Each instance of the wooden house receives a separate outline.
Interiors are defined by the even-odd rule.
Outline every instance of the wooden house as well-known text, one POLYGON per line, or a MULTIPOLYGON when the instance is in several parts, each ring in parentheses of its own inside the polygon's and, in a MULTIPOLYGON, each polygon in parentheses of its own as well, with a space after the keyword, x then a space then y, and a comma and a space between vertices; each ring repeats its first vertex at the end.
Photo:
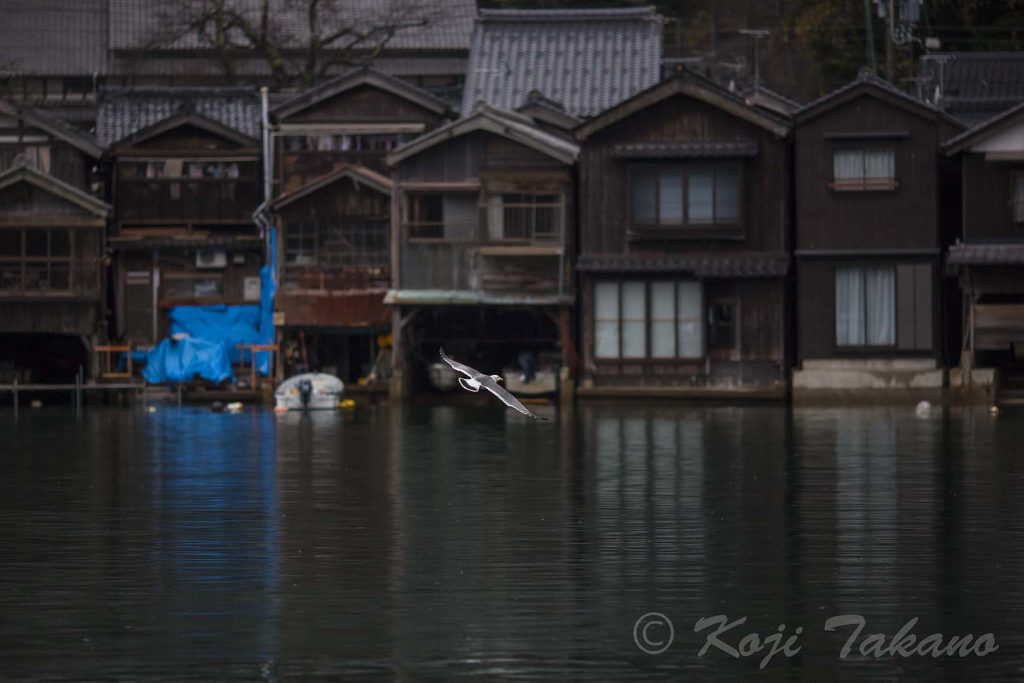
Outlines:
POLYGON ((1001 400, 1022 398, 1024 366, 1024 105, 1018 105, 950 140, 945 147, 946 154, 958 163, 962 180, 962 227, 959 240, 948 249, 948 264, 958 276, 963 298, 963 334, 958 382, 977 391, 983 396, 997 389, 1001 400))
POLYGON ((112 167, 112 196, 115 209, 109 242, 115 254, 113 276, 117 337, 132 344, 149 345, 165 337, 169 332, 168 310, 181 305, 259 303, 263 243, 251 216, 262 199, 259 101, 257 93, 247 89, 105 92, 96 118, 102 139, 107 141, 112 167))
POLYGON ((682 71, 584 123, 576 132, 580 145, 580 330, 583 364, 580 396, 741 394, 753 397, 784 397, 787 374, 787 279, 791 226, 789 120, 745 103, 743 99, 692 72, 682 71))
POLYGON ((88 377, 93 373, 91 349, 106 338, 104 257, 106 224, 111 207, 100 198, 103 187, 95 168, 102 151, 93 138, 31 107, 0 99, 0 380, 71 381, 81 366, 88 377))
POLYGON ((448 121, 452 113, 445 102, 401 80, 367 67, 341 76, 279 104, 272 112, 274 149, 274 196, 270 208, 280 232, 280 288, 275 302, 286 348, 285 372, 308 368, 324 369, 350 383, 368 375, 379 353, 377 337, 390 329, 391 311, 383 302, 390 282, 391 197, 392 183, 384 163, 385 154, 448 121))
POLYGON ((794 395, 833 390, 912 389, 920 393, 942 391, 946 361, 945 326, 957 324, 958 316, 947 316, 950 302, 940 272, 942 251, 952 236, 940 222, 940 215, 949 211, 957 193, 943 185, 953 180, 944 168, 940 144, 963 128, 958 122, 934 108, 911 97, 878 78, 865 74, 851 83, 803 107, 794 117, 796 214, 797 314, 797 367, 793 379, 794 395))
POLYGON ((556 375, 574 362, 569 310, 574 300, 572 257, 574 250, 574 167, 579 147, 563 136, 543 131, 530 116, 480 105, 471 115, 441 127, 398 148, 388 156, 393 182, 392 288, 386 302, 394 306, 395 372, 391 395, 402 394, 426 378, 422 371, 439 360, 436 352, 441 344, 455 357, 501 374, 524 354, 534 354, 539 365, 553 366, 556 375))

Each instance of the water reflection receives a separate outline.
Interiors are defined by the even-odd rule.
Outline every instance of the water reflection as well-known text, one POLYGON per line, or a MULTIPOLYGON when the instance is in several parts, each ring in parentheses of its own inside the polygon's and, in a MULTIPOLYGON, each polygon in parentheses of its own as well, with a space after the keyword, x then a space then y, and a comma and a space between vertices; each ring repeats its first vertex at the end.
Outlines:
POLYGON ((5 677, 285 679, 313 675, 351 679, 451 677, 623 680, 673 680, 690 675, 748 676, 758 665, 714 651, 698 658, 705 634, 693 632, 698 618, 720 614, 749 621, 729 637, 804 627, 800 656, 773 659, 762 677, 857 680, 874 675, 993 678, 1020 676, 1023 518, 1020 453, 1024 417, 956 409, 924 421, 899 408, 785 410, 781 407, 702 407, 632 404, 583 406, 546 423, 487 408, 374 408, 348 413, 218 415, 197 409, 87 411, 81 422, 58 410, 0 415, 6 474, 0 482, 0 635, 5 677), (893 634, 910 618, 919 617, 918 633, 995 633, 1001 650, 983 660, 837 658, 847 633, 824 633, 824 620, 842 613, 864 614, 870 630, 893 634), (676 642, 662 655, 646 656, 632 642, 635 618, 654 609, 675 620, 676 642))

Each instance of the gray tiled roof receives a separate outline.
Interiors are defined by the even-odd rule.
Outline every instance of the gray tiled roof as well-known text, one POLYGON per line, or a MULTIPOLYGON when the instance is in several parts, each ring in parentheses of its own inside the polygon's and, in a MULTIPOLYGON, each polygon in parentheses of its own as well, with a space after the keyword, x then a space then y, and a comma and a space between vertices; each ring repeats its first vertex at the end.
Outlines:
POLYGON ((512 110, 522 105, 532 90, 563 104, 568 115, 589 118, 655 84, 659 79, 662 39, 662 21, 652 7, 631 9, 570 10, 481 10, 473 38, 462 109, 469 113, 479 100, 503 109, 512 110))
POLYGON ((937 101, 940 106, 952 115, 970 125, 975 125, 1024 100, 1024 52, 955 52, 930 54, 920 60, 918 76, 926 80, 921 81, 921 93, 929 102, 936 102, 936 87, 940 95, 937 101))
POLYGON ((580 255, 576 269, 583 272, 625 273, 630 272, 690 272, 699 277, 719 278, 724 277, 782 277, 788 272, 789 258, 786 254, 697 254, 681 256, 629 254, 610 255, 580 255))
POLYGON ((101 92, 97 106, 97 137, 101 145, 107 146, 188 109, 253 138, 260 138, 260 99, 256 90, 245 88, 207 88, 177 89, 173 88, 155 89, 140 88, 128 90, 106 90, 101 92))
POLYGON ((612 151, 612 156, 618 158, 632 159, 659 158, 733 158, 752 157, 757 154, 758 146, 756 142, 724 142, 648 143, 625 143, 614 145, 612 151))
POLYGON ((107 45, 107 0, 4 0, 0 5, 0 63, 4 70, 29 75, 76 75, 83 76, 102 75, 108 72, 107 45), (9 68, 8 62, 13 62, 13 69, 9 68))
POLYGON ((1017 265, 1024 264, 1024 243, 1001 243, 999 244, 957 244, 950 247, 948 261, 948 265, 1017 265))
MULTIPOLYGON (((370 27, 393 21, 392 17, 399 13, 404 17, 421 12, 430 18, 428 25, 400 29, 388 43, 388 49, 468 50, 476 8, 476 0, 345 0, 336 4, 337 14, 326 10, 328 3, 322 3, 321 18, 324 34, 328 32, 332 22, 370 27)), ((168 3, 164 0, 110 0, 110 22, 111 48, 118 50, 140 49, 150 43, 166 23, 168 3)), ((271 0, 272 21, 289 40, 283 42, 300 45, 308 33, 303 4, 284 0, 271 0)), ((258 22, 261 0, 234 0, 232 4, 253 20, 258 22)), ((196 33, 192 33, 177 40, 170 47, 187 50, 204 46, 196 33)))

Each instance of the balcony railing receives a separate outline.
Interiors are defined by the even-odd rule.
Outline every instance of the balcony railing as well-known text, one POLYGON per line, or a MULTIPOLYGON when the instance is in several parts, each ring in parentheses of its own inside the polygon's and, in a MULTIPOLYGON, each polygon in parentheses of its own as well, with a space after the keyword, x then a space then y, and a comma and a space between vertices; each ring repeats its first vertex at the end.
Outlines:
POLYGON ((228 179, 214 178, 186 179, 181 178, 124 178, 119 180, 116 201, 120 221, 165 221, 172 220, 205 222, 248 221, 259 202, 260 190, 258 180, 251 178, 228 179))
POLYGON ((97 298, 100 294, 102 261, 98 260, 44 259, 0 259, 0 298, 66 297, 71 298, 97 298))
POLYGON ((486 221, 462 222, 440 221, 428 221, 408 222, 402 225, 408 241, 427 241, 503 245, 530 245, 557 246, 561 244, 561 228, 560 221, 548 217, 527 220, 521 209, 505 208, 505 221, 497 224, 486 221))

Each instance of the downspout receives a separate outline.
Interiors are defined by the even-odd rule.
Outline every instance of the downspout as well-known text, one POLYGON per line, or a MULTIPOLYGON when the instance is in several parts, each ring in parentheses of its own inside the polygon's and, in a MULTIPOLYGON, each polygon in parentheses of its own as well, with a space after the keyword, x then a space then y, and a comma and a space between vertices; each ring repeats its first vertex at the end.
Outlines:
POLYGON ((272 166, 271 129, 269 118, 269 105, 268 101, 269 89, 265 86, 260 88, 261 103, 261 132, 263 175, 263 200, 257 207, 251 216, 260 229, 261 237, 269 238, 269 230, 271 222, 268 216, 268 207, 272 197, 272 166))

